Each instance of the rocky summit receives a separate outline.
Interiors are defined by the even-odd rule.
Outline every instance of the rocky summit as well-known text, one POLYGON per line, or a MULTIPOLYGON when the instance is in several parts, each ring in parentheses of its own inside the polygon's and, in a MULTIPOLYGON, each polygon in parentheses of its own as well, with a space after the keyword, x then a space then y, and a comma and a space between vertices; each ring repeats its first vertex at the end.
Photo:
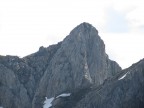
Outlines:
POLYGON ((15 56, 0 56, 0 107, 5 108, 144 108, 144 60, 134 64, 129 68, 122 70, 120 66, 114 61, 110 60, 108 56, 105 52, 105 45, 103 41, 98 34, 98 32, 95 27, 88 23, 84 22, 73 29, 70 33, 63 41, 45 48, 41 46, 37 52, 22 58, 15 56))

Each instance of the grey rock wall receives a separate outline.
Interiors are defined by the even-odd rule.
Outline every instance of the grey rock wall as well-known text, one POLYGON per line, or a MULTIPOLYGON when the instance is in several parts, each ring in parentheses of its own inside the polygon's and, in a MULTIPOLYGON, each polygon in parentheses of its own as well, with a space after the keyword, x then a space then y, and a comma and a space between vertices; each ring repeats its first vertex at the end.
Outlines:
POLYGON ((121 69, 119 65, 115 62, 110 60, 105 52, 105 47, 104 43, 100 37, 99 38, 98 31, 90 24, 86 23, 82 23, 72 30, 68 36, 61 42, 55 45, 52 45, 46 48, 40 47, 39 51, 23 58, 20 58, 16 56, 0 56, 0 106, 3 106, 5 108, 41 108, 43 104, 45 97, 49 97, 48 98, 59 95, 60 93, 67 92, 73 92, 80 88, 86 88, 92 85, 98 86, 102 84, 105 80, 110 78, 116 75, 121 69))
POLYGON ((28 94, 27 95, 27 90, 25 88, 19 81, 17 77, 12 70, 8 69, 8 68, 1 64, 0 65, 0 106, 3 106, 5 108, 30 108, 31 106, 30 100, 28 94))

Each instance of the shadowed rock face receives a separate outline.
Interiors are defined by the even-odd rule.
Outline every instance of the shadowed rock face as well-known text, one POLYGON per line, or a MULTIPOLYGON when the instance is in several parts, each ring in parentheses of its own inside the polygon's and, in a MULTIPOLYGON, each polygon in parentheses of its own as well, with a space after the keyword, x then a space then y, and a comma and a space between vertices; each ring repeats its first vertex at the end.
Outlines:
POLYGON ((30 101, 30 100, 27 94, 27 90, 24 87, 19 81, 17 77, 12 70, 9 69, 4 66, 5 65, 0 64, 0 106, 3 106, 5 108, 24 108, 28 107, 29 108, 31 106, 30 101))
POLYGON ((122 69, 119 66, 116 62, 110 60, 105 52, 105 47, 104 43, 99 36, 97 30, 91 25, 87 23, 82 23, 71 31, 69 35, 61 42, 55 45, 50 46, 47 48, 41 47, 38 52, 27 56, 23 58, 21 58, 14 56, 0 56, 0 106, 3 106, 5 108, 41 108, 44 100, 46 96, 49 98, 57 95, 64 92, 73 92, 79 90, 79 88, 86 88, 92 85, 98 86, 102 84, 105 80, 114 76, 122 69))
POLYGON ((49 62, 54 54, 57 50, 60 44, 59 42, 59 44, 50 46, 51 47, 45 48, 40 48, 39 51, 26 57, 22 58, 21 58, 14 56, 0 56, 0 106, 2 106, 5 108, 31 108, 32 106, 32 101, 36 90, 38 86, 39 82, 45 71, 49 62))
MULTIPOLYGON (((84 98, 80 100, 74 108, 144 108, 144 60, 141 60, 141 61, 133 65, 129 68, 121 72, 121 75, 119 75, 115 77, 103 85, 102 85, 100 89, 96 89, 93 85, 91 88, 93 89, 89 90, 89 91, 84 98), (123 77, 124 76, 126 77, 123 77)), ((67 108, 65 107, 64 107, 62 108, 67 108)))

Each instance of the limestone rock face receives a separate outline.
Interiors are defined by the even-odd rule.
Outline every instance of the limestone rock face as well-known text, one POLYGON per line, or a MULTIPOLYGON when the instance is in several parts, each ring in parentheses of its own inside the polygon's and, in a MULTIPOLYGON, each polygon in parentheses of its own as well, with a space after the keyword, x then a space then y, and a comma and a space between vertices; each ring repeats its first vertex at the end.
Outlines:
POLYGON ((41 80, 38 88, 33 101, 33 108, 37 108, 40 107, 43 102, 44 97, 48 97, 49 98, 57 95, 64 92, 71 92, 76 89, 79 88, 84 88, 91 85, 92 84, 99 85, 103 83, 105 79, 106 79, 113 76, 116 72, 114 71, 120 71, 121 69, 117 63, 113 61, 110 60, 105 52, 105 47, 104 43, 101 39, 98 34, 98 31, 91 25, 87 23, 82 23, 71 31, 69 35, 65 38, 61 44, 60 48, 57 51, 51 60, 41 80))
MULTIPOLYGON (((90 24, 86 23, 82 23, 72 30, 68 36, 61 42, 55 45, 52 45, 46 48, 40 47, 39 51, 23 58, 20 58, 16 56, 0 56, 0 106, 3 106, 5 108, 42 108, 45 97, 51 98, 65 92, 70 93, 78 91, 80 89, 90 88, 93 84, 97 87, 105 82, 105 80, 117 75, 121 70, 120 66, 114 61, 109 60, 108 56, 105 52, 105 47, 104 43, 100 37, 99 38, 98 31, 90 24)), ((65 103, 63 99, 62 101, 65 103)), ((62 105, 61 103, 58 105, 62 105)), ((59 102, 54 102, 57 103, 59 102)))

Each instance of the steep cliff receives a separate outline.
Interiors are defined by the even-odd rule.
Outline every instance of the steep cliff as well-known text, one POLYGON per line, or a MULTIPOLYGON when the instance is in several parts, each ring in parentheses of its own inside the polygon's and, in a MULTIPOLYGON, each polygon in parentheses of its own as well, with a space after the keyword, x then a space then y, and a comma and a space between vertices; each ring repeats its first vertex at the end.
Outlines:
POLYGON ((82 23, 72 30, 68 36, 63 40, 60 47, 55 54, 51 60, 41 80, 38 88, 33 101, 33 108, 38 108, 42 105, 45 98, 46 97, 50 98, 64 92, 71 92, 79 88, 84 88, 91 85, 91 84, 100 85, 104 82, 104 80, 116 74, 116 72, 120 71, 121 69, 117 63, 113 61, 110 60, 105 52, 105 47, 104 43, 101 39, 98 34, 98 31, 91 25, 87 23, 82 23))

